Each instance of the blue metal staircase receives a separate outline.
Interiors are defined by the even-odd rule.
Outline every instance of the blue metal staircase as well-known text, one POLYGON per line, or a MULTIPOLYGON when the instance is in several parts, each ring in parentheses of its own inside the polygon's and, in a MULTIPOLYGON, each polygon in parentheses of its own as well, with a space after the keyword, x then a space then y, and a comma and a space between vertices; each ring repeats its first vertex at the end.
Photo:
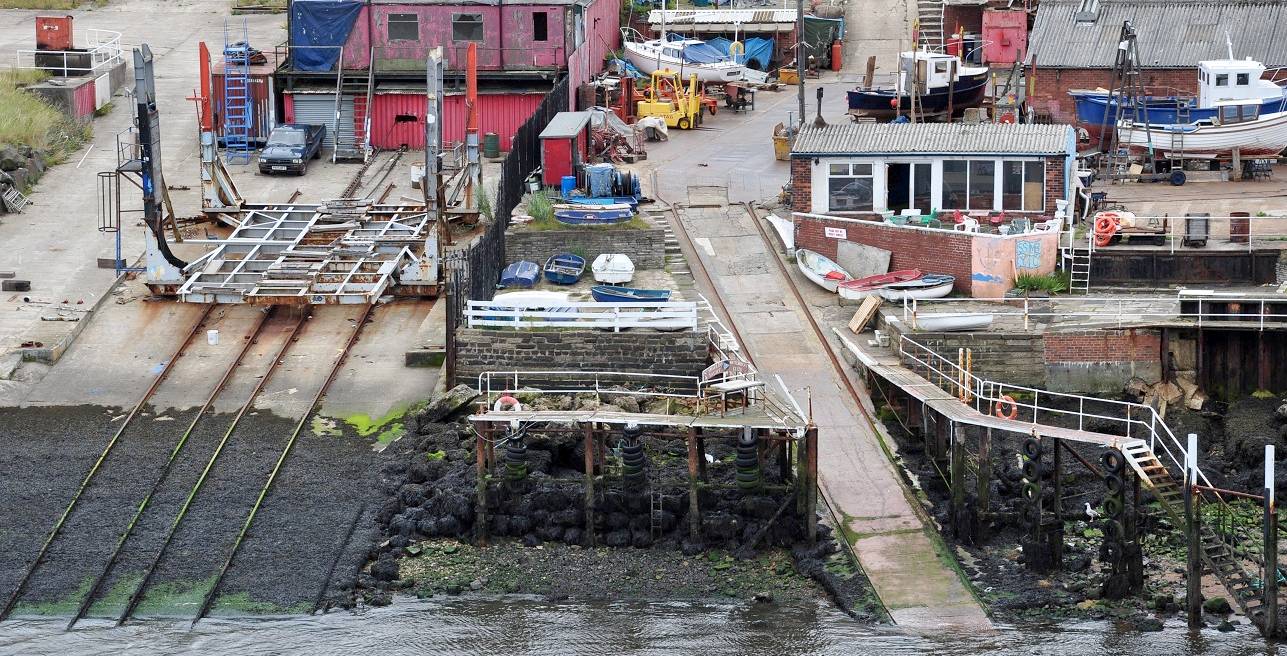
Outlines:
POLYGON ((225 22, 224 37, 224 104, 222 122, 226 158, 230 163, 249 164, 255 151, 250 141, 253 105, 251 101, 249 82, 250 50, 247 25, 243 20, 243 32, 240 42, 229 43, 228 27, 225 22))

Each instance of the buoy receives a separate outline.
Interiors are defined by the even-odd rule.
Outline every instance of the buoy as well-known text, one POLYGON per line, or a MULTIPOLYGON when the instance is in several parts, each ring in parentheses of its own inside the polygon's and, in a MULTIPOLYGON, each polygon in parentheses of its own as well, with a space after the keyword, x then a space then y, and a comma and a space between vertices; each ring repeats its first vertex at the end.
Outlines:
POLYGON ((900 99, 896 97, 895 98, 891 98, 890 103, 891 108, 898 108, 900 104, 900 99))
POLYGON ((995 415, 999 418, 1013 420, 1017 417, 1018 411, 1017 403, 1010 395, 1003 395, 996 405, 995 410, 995 415), (1005 404, 1009 404, 1010 408, 1008 413, 1004 412, 1003 408, 1005 404))
POLYGON ((1119 230, 1121 223, 1121 217, 1115 212, 1101 212, 1095 215, 1094 226, 1094 233, 1096 246, 1102 247, 1108 245, 1117 231, 1119 230))
POLYGON ((511 396, 506 395, 498 398, 493 407, 494 411, 501 411, 507 409, 506 406, 509 406, 509 409, 516 411, 521 411, 522 407, 519 401, 515 398, 511 396))

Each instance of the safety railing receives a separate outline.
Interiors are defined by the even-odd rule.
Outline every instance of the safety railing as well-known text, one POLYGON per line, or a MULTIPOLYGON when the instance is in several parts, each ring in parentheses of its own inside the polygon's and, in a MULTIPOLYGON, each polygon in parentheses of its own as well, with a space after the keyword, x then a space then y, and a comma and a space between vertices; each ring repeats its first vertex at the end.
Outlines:
POLYGON ((675 302, 645 303, 561 302, 540 309, 498 306, 494 301, 480 301, 470 300, 464 313, 469 328, 492 327, 521 329, 534 328, 593 329, 611 330, 615 332, 632 328, 650 328, 660 330, 694 330, 698 329, 697 306, 691 302, 675 302))
MULTIPOLYGON (((1055 392, 983 379, 958 362, 954 362, 905 335, 900 335, 898 349, 901 358, 911 363, 913 370, 940 388, 950 392, 982 414, 991 414, 1001 408, 1009 407, 1014 418, 1031 414, 1022 421, 1039 426, 1041 416, 1074 416, 1077 430, 1085 430, 1086 421, 1106 422, 1121 429, 1125 438, 1144 440, 1155 454, 1160 450, 1180 472, 1184 470, 1185 448, 1152 406, 1132 402, 1055 392), (1088 404, 1092 409, 1105 409, 1099 412, 1087 411, 1088 404)), ((1200 483, 1211 488, 1211 483, 1199 469, 1200 483)))
POLYGON ((696 376, 610 371, 551 370, 544 371, 532 370, 520 371, 485 371, 479 374, 477 391, 486 398, 489 406, 496 397, 521 393, 564 394, 593 393, 606 396, 621 395, 684 399, 698 398, 702 381, 696 376), (626 385, 633 385, 644 389, 632 389, 626 385))
POLYGON ((34 69, 44 70, 62 76, 98 75, 119 64, 124 62, 121 41, 121 33, 108 30, 90 29, 84 32, 88 48, 81 50, 57 51, 53 50, 20 49, 16 50, 15 68, 34 69))
POLYGON ((1030 328, 1033 320, 1047 318, 1067 323, 1071 320, 1087 319, 1082 325, 1123 327, 1151 322, 1189 320, 1199 327, 1219 322, 1255 323, 1261 331, 1273 323, 1287 323, 1287 297, 1228 293, 1209 293, 1186 290, 1174 297, 1125 296, 1109 297, 1076 297, 1071 299, 1012 297, 914 299, 903 299, 902 320, 913 328, 919 328, 918 319, 935 315, 937 309, 949 310, 953 305, 980 304, 988 307, 969 309, 986 312, 994 317, 1018 317, 1023 319, 1025 329, 1030 328), (1168 309, 1150 309, 1150 305, 1160 306, 1166 304, 1168 309))

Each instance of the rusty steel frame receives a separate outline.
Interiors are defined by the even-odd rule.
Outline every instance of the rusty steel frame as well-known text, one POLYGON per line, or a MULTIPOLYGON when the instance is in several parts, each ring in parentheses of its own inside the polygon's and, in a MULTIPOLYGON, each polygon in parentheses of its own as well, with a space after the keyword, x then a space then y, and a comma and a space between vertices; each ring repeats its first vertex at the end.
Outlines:
POLYGON ((433 228, 426 209, 417 205, 373 205, 356 221, 327 220, 323 206, 306 204, 248 206, 233 233, 225 239, 188 241, 214 247, 184 270, 187 277, 177 291, 179 301, 201 303, 241 303, 271 305, 371 304, 387 293, 421 295, 437 293, 436 282, 417 275, 436 254, 424 252, 426 240, 433 228))

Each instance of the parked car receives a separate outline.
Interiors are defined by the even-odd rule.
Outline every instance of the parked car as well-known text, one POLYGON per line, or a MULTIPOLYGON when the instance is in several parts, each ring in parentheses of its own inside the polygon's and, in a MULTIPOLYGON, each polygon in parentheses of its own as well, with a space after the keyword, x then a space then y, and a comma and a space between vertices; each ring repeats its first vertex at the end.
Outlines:
POLYGON ((303 176, 307 169, 307 160, 320 157, 326 129, 325 125, 297 124, 284 124, 273 128, 264 147, 259 155, 259 171, 266 174, 292 172, 303 176))

